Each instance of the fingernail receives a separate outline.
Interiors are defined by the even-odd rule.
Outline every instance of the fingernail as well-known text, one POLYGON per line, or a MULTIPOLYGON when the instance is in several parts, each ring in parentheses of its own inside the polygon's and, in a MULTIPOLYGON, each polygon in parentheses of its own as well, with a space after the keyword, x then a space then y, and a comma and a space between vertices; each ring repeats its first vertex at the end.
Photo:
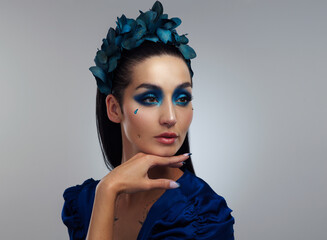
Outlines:
POLYGON ((174 181, 170 181, 170 188, 177 188, 181 185, 180 184, 174 181))
POLYGON ((182 155, 188 156, 192 155, 192 153, 186 153, 182 155))

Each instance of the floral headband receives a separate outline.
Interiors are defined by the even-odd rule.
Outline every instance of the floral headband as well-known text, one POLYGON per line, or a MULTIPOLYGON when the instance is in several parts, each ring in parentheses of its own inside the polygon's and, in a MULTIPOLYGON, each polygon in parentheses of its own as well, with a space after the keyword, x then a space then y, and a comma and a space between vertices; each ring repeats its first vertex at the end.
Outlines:
POLYGON ((163 5, 157 0, 149 11, 143 12, 139 10, 141 14, 135 19, 137 20, 127 18, 123 13, 120 19, 117 17, 117 24, 116 29, 110 28, 107 35, 102 44, 101 49, 97 51, 96 56, 94 60, 96 65, 89 68, 96 80, 100 92, 107 95, 111 93, 112 87, 113 73, 117 66, 117 62, 121 57, 121 52, 125 49, 130 50, 139 46, 146 40, 154 42, 162 42, 166 44, 170 44, 176 46, 182 54, 185 59, 190 71, 192 78, 193 76, 193 72, 191 68, 191 64, 190 59, 195 58, 196 54, 192 47, 187 45, 188 41, 187 34, 180 35, 176 32, 175 28, 181 24, 181 18, 175 17, 168 19, 168 14, 163 14, 163 5))

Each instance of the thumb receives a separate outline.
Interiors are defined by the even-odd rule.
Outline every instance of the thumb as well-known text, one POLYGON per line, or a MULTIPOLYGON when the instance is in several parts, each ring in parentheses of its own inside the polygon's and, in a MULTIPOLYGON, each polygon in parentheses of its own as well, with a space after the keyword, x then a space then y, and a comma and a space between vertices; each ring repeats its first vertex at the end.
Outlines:
POLYGON ((172 180, 164 179, 155 179, 157 180, 152 180, 151 183, 151 188, 159 188, 170 189, 177 188, 181 185, 179 183, 172 180))

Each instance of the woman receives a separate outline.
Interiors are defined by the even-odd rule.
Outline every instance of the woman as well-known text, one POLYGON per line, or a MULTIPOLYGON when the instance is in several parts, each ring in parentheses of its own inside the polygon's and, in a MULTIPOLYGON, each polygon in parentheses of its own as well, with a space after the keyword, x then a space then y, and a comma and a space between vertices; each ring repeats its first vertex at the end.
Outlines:
POLYGON ((100 180, 87 179, 83 184, 71 187, 65 190, 64 195, 65 202, 62 213, 62 218, 67 227, 71 239, 216 239, 234 239, 233 230, 234 220, 224 198, 216 194, 205 181, 195 175, 189 152, 188 131, 193 116, 192 99, 192 80, 193 72, 189 61, 196 56, 194 50, 187 45, 188 41, 185 35, 179 36, 175 29, 181 22, 178 18, 167 19, 160 2, 156 1, 151 10, 141 14, 136 20, 126 18, 123 14, 118 20, 116 30, 110 29, 95 59, 96 66, 90 68, 97 82, 97 105, 96 109, 98 134, 106 165, 111 171, 100 180))

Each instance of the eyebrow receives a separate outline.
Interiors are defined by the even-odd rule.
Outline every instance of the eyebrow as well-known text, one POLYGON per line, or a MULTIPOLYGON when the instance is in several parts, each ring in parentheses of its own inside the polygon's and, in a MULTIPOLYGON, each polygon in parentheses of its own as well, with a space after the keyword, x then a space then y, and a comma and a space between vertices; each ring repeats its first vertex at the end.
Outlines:
MULTIPOLYGON (((134 89, 136 90, 140 88, 143 88, 157 90, 162 90, 162 88, 160 86, 152 84, 147 83, 143 83, 141 84, 137 87, 134 89)), ((177 86, 176 88, 183 88, 192 87, 190 82, 186 82, 184 83, 183 83, 177 86)))

